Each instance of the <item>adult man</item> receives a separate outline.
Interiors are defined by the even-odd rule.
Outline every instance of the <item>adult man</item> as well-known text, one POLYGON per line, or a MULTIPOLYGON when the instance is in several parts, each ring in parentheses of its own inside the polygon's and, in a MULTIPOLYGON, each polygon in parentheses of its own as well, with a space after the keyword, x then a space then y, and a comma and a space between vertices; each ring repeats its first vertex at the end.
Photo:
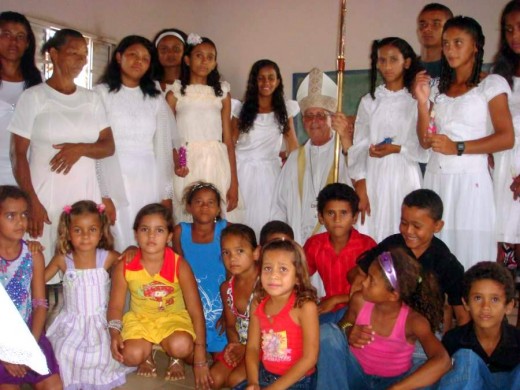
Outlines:
POLYGON ((442 32, 444 24, 447 20, 453 17, 452 11, 447 7, 438 3, 431 3, 424 6, 417 18, 417 33, 418 39, 421 45, 420 54, 420 58, 421 62, 431 77, 436 78, 440 77, 441 67, 442 43, 442 32))
POLYGON ((285 221, 293 228, 296 241, 303 245, 312 234, 323 231, 323 226, 318 222, 317 209, 317 196, 322 188, 333 181, 334 129, 340 136, 342 151, 339 164, 339 181, 351 185, 351 181, 347 173, 344 155, 352 143, 352 124, 343 113, 335 113, 337 105, 337 85, 319 69, 314 68, 304 80, 300 86, 297 94, 297 98, 303 117, 303 125, 309 137, 309 141, 291 154, 283 168, 276 184, 271 218, 285 221))

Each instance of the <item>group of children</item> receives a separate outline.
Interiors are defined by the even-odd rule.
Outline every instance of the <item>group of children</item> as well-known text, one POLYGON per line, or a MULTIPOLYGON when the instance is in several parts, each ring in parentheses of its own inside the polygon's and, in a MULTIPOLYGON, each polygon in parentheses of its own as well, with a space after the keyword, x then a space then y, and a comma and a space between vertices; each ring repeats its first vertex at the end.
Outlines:
MULTIPOLYGON (((515 155, 504 151, 512 146, 513 130, 506 96, 511 95, 505 80, 493 74, 480 81, 484 37, 479 25, 472 18, 456 17, 445 23, 444 33, 445 66, 438 85, 433 87, 409 44, 398 38, 386 38, 373 43, 371 92, 360 103, 352 147, 348 151, 349 172, 356 190, 344 184, 329 184, 319 192, 317 203, 318 219, 327 231, 299 244, 294 242, 290 225, 266 219, 281 140, 285 137, 288 152, 296 146, 292 118, 298 111, 283 100, 283 86, 277 64, 263 59, 253 66, 244 104, 232 111, 228 84, 219 80, 216 45, 209 39, 172 30, 160 32, 153 43, 134 35, 121 40, 98 90, 109 117, 118 155, 97 165, 103 204, 85 200, 63 206, 57 231, 56 253, 46 267, 37 245, 22 241, 28 227, 30 198, 15 186, 0 186, 0 280, 46 355, 50 373, 41 377, 23 365, 0 362, 0 384, 32 383, 41 388, 113 388, 123 384, 130 367, 138 367, 138 375, 156 376, 154 352, 158 345, 169 357, 166 380, 184 379, 184 363, 192 365, 197 388, 292 388, 297 389, 374 388, 520 388, 520 331, 506 322, 514 303, 514 285, 510 273, 498 263, 475 261, 481 258, 495 259, 494 199, 502 199, 500 223, 506 226, 505 212, 518 194, 514 179, 507 175, 515 155), (59 272, 63 274, 64 307, 45 333, 46 308, 45 283, 59 272), (177 73, 165 66, 156 85, 152 79, 154 44, 163 61, 184 68, 177 73), (247 181, 246 208, 252 227, 232 223, 243 208, 238 185, 247 181), (487 153, 502 152, 495 162, 495 193, 487 169, 487 153), (318 271, 327 294, 319 300, 309 278, 318 271), (136 241, 138 248, 127 250, 121 261, 113 245, 122 250, 136 241), (424 190, 417 162, 427 162, 424 190), (157 83, 176 118, 177 131, 162 95, 155 88, 157 83), (370 236, 353 229, 359 217, 370 236), (266 168, 272 171, 266 181, 255 180, 266 168), (489 110, 494 131, 487 131, 486 114, 489 110), (114 241, 109 224, 118 215, 114 241), (272 129, 264 138, 253 127, 272 129), (383 77, 383 85, 376 87, 377 72, 383 77), (249 161, 248 152, 253 148, 259 154, 249 161), (125 311, 127 292, 131 294, 129 309, 125 311), (135 112, 146 113, 136 124, 135 112), (172 197, 177 226, 170 210, 172 197), (466 132, 479 127, 481 135, 466 132), (452 329, 453 315, 458 326, 452 329), (128 137, 128 127, 136 130, 128 137)), ((513 0, 502 15, 503 45, 495 70, 511 84, 518 73, 517 47, 514 43, 520 6, 513 0)))

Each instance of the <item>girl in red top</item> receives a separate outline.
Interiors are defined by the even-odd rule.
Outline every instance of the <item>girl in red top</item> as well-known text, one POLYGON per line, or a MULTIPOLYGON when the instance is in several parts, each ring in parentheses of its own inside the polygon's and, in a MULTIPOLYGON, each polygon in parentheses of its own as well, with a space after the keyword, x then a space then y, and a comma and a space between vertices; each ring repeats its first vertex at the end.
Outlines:
POLYGON ((291 240, 277 240, 269 243, 263 248, 260 262, 261 282, 256 289, 256 300, 251 310, 253 314, 250 319, 246 355, 246 367, 249 390, 270 389, 291 389, 295 385, 300 389, 316 389, 316 375, 315 366, 317 361, 319 345, 319 325, 316 301, 316 291, 309 280, 305 256, 301 247, 291 240))

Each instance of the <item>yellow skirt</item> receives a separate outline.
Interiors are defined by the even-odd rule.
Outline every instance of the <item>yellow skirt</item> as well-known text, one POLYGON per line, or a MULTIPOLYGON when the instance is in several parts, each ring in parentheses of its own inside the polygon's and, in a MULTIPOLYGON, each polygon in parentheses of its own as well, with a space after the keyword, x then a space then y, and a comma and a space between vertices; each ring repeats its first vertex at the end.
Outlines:
POLYGON ((177 331, 183 331, 189 333, 195 341, 195 333, 191 319, 186 309, 182 311, 174 314, 168 313, 164 313, 160 316, 153 316, 140 314, 130 311, 125 314, 123 318, 123 328, 121 333, 123 340, 136 339, 144 339, 154 344, 159 344, 166 338, 177 331))

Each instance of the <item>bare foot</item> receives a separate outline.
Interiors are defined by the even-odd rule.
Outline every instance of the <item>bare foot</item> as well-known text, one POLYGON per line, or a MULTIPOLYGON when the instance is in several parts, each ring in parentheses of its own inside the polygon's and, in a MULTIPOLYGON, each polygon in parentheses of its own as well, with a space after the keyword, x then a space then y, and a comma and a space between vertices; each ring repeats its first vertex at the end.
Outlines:
POLYGON ((170 381, 174 381, 181 380, 185 379, 184 365, 181 359, 177 359, 170 357, 169 359, 169 363, 165 376, 165 380, 170 381))
POLYGON ((157 369, 153 356, 153 354, 150 354, 146 360, 138 366, 137 373, 137 375, 145 377, 156 377, 157 375, 157 369))

